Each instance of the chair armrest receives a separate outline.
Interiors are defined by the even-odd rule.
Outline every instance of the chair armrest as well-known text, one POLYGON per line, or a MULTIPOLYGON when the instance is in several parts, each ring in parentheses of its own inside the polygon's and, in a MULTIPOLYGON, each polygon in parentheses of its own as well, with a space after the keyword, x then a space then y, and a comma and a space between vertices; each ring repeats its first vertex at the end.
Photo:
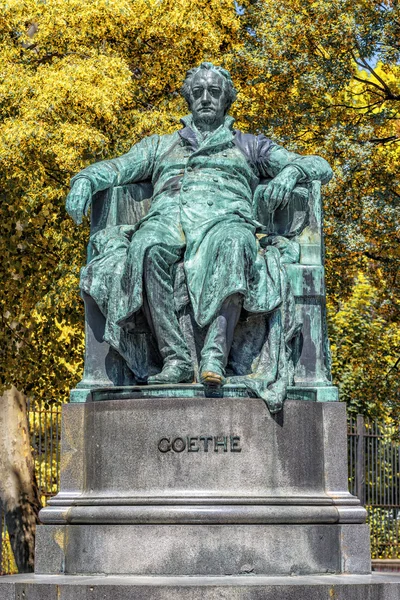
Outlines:
MULTIPOLYGON (((321 185, 319 181, 314 181, 309 184, 297 185, 293 190, 291 199, 286 207, 270 213, 262 202, 256 207, 256 217, 267 229, 271 235, 279 235, 292 239, 300 244, 300 264, 315 265, 323 265, 322 219, 321 196, 321 185)), ((260 185, 265 185, 270 180, 262 180, 260 185)))

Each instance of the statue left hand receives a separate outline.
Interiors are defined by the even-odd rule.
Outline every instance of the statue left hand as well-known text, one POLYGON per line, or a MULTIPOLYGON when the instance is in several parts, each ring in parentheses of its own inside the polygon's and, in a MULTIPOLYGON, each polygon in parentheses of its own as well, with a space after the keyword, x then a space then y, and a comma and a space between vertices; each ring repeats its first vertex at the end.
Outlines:
POLYGON ((68 213, 79 226, 82 222, 83 216, 88 214, 92 198, 91 185, 90 181, 84 178, 80 178, 75 181, 66 200, 66 209, 68 213))
POLYGON ((268 204, 268 211, 273 212, 279 208, 283 208, 288 204, 293 190, 301 176, 299 170, 294 167, 287 166, 271 181, 267 185, 264 192, 264 199, 268 204))

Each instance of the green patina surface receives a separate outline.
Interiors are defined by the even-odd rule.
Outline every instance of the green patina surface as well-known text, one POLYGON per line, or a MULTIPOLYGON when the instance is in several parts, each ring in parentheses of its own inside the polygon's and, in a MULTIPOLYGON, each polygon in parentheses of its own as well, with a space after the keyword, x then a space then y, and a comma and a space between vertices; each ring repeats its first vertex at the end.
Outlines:
MULTIPOLYGON (((176 385, 138 386, 129 386, 99 389, 75 389, 71 394, 71 402, 76 403, 94 401, 102 401, 137 398, 155 398, 159 397, 172 398, 220 397, 228 397, 232 398, 245 397, 249 397, 249 392, 245 385, 235 385, 227 384, 218 389, 210 390, 199 384, 174 384, 176 385)), ((338 401, 338 390, 335 386, 301 387, 288 386, 287 391, 286 400, 295 400, 317 402, 334 402, 338 401)))
MULTIPOLYGON (((323 268, 317 264, 320 220, 319 205, 311 213, 318 226, 305 227, 310 216, 305 207, 312 181, 329 181, 332 171, 324 159, 317 156, 301 156, 287 150, 261 135, 242 134, 233 128, 233 119, 225 114, 236 95, 228 74, 208 64, 187 78, 184 89, 192 114, 182 120, 183 128, 171 135, 154 135, 144 139, 123 156, 91 165, 74 177, 66 208, 78 222, 96 194, 115 189, 115 200, 109 208, 105 226, 95 227, 90 242, 89 262, 82 272, 81 289, 96 302, 105 320, 104 340, 121 355, 138 382, 175 383, 202 379, 209 372, 266 400, 272 412, 280 410, 288 387, 293 381, 296 336, 300 327, 295 311, 294 296, 323 295, 323 268), (152 184, 152 200, 135 211, 123 209, 123 199, 129 199, 129 185, 145 181, 152 184), (139 345, 137 333, 154 337, 161 359, 158 371, 163 367, 161 375, 154 374, 141 338, 139 345), (179 317, 189 310, 192 327, 199 335, 192 334, 194 353, 179 317), (316 265, 313 269, 283 265, 307 260, 316 265), (303 231, 303 257, 294 236, 303 231), (303 205, 302 211, 290 210, 297 202, 303 205), (126 220, 115 212, 116 205, 126 216, 126 220)), ((311 326, 313 345, 322 345, 320 322, 311 326)), ((196 395, 197 386, 190 389, 196 395)))

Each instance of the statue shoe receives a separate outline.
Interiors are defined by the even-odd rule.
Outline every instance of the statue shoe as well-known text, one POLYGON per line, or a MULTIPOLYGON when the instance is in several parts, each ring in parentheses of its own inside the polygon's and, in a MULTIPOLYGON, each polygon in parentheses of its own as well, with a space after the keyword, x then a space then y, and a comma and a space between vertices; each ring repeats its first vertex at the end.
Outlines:
POLYGON ((221 387, 225 382, 225 378, 223 374, 215 369, 209 370, 205 369, 201 369, 200 382, 204 385, 208 387, 221 387))
POLYGON ((194 379, 194 373, 192 365, 184 365, 180 366, 176 365, 165 365, 161 372, 155 375, 148 377, 147 381, 148 385, 174 384, 183 383, 192 383, 194 379))

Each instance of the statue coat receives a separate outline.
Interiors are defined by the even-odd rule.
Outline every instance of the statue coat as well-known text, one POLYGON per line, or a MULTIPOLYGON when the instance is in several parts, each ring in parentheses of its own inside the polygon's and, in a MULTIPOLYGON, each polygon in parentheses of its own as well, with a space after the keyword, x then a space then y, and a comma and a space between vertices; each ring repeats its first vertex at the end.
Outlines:
POLYGON ((183 256, 186 284, 195 319, 201 328, 210 323, 227 297, 238 292, 244 295, 243 308, 249 313, 270 313, 281 303, 283 295, 279 271, 279 253, 277 249, 261 250, 255 234, 263 226, 254 219, 253 197, 261 178, 273 177, 290 164, 301 172, 301 183, 318 179, 324 183, 330 180, 332 172, 327 162, 319 156, 304 156, 288 151, 261 135, 244 134, 232 128, 233 119, 227 115, 224 124, 201 140, 192 127, 191 115, 182 119, 184 128, 170 135, 153 135, 142 140, 123 156, 91 165, 79 173, 71 182, 83 176, 90 180, 93 194, 111 187, 147 180, 152 180, 154 191, 149 212, 137 225, 106 228, 93 236, 91 242, 96 254, 82 272, 81 288, 93 297, 109 322, 107 341, 119 349, 115 325, 132 327, 132 320, 143 304, 143 272, 146 253, 152 245, 162 245, 176 263, 183 256))

